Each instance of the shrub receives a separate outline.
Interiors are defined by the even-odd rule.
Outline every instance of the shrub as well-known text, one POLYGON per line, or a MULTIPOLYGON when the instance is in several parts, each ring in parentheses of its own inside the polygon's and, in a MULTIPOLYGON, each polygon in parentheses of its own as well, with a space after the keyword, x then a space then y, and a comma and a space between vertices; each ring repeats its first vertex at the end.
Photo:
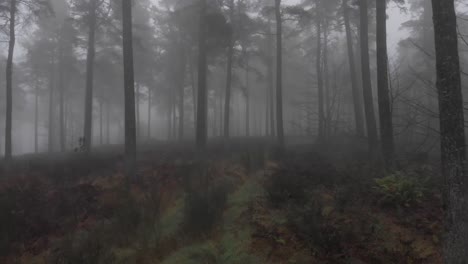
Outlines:
POLYGON ((401 206, 408 207, 420 203, 425 197, 427 190, 426 186, 427 179, 420 176, 408 174, 401 172, 398 172, 379 179, 376 179, 374 189, 379 196, 379 203, 383 205, 392 206, 401 206))

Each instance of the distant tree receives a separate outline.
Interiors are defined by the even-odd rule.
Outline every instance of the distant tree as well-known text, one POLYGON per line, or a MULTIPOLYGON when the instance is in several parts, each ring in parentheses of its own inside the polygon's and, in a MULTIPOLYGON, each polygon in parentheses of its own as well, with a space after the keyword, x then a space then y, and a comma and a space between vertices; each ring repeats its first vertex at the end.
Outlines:
POLYGON ((437 86, 439 103, 442 170, 447 186, 446 194, 447 200, 447 216, 446 220, 448 231, 446 235, 444 250, 445 262, 457 264, 467 263, 468 257, 468 182, 466 176, 466 144, 464 128, 465 124, 464 117, 458 44, 457 23, 454 0, 432 0, 435 41, 437 77, 437 86))
POLYGON ((9 29, 8 34, 9 38, 8 45, 8 54, 6 68, 6 111, 5 134, 5 160, 8 161, 12 159, 12 121, 13 99, 13 92, 12 88, 13 84, 13 62, 16 40, 16 26, 22 23, 27 23, 31 21, 31 18, 34 18, 50 10, 49 0, 26 0, 22 1, 14 0, 0 2, 1 11, 6 13, 5 16, 7 20, 7 24, 9 29))
POLYGON ((360 20, 360 33, 361 55, 362 76, 363 86, 364 106, 366 119, 367 129, 367 133, 369 148, 370 155, 372 156, 377 154, 378 143, 378 139, 377 130, 373 100, 370 68, 369 49, 368 14, 368 0, 359 0, 360 20))
POLYGON ((133 45, 132 22, 132 0, 122 0, 122 7, 123 49, 124 72, 125 120, 125 160, 126 176, 133 180, 136 176, 136 132, 135 107, 134 73, 133 56, 133 45))
POLYGON ((380 129, 382 147, 382 152, 385 164, 389 167, 392 165, 394 157, 394 147, 393 124, 390 99, 389 82, 388 74, 389 72, 388 65, 387 42, 387 22, 386 24, 387 16, 386 10, 387 8, 387 4, 386 0, 376 0, 377 38, 377 63, 378 93, 380 129))
POLYGON ((284 149, 285 145, 284 133, 283 118, 283 105, 282 86, 283 82, 282 77, 282 25, 281 0, 275 0, 275 5, 276 27, 276 46, 277 52, 276 57, 277 61, 276 66, 277 71, 276 74, 276 97, 277 101, 276 103, 277 133, 278 141, 280 149, 284 149))
POLYGON ((199 0, 199 18, 198 41, 198 94, 197 113, 196 136, 196 141, 198 149, 205 149, 207 142, 207 66, 207 45, 206 41, 207 33, 207 4, 206 0, 199 0))

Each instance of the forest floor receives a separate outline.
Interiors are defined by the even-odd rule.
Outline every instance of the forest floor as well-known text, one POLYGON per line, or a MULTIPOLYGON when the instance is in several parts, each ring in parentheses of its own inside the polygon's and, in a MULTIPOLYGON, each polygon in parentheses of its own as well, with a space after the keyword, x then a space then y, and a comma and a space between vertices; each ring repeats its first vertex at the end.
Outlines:
POLYGON ((117 147, 103 148, 86 157, 79 153, 56 157, 41 155, 20 158, 0 180, 0 263, 166 263, 224 263, 228 264, 269 263, 442 263, 441 244, 443 208, 438 168, 429 166, 431 162, 408 158, 402 159, 391 174, 377 170, 367 160, 365 152, 347 143, 337 143, 332 146, 300 145, 288 147, 286 155, 279 157, 266 141, 240 139, 229 146, 214 143, 207 155, 203 156, 182 144, 146 144, 139 154, 139 183, 128 185, 122 173, 122 157, 116 154, 117 147))

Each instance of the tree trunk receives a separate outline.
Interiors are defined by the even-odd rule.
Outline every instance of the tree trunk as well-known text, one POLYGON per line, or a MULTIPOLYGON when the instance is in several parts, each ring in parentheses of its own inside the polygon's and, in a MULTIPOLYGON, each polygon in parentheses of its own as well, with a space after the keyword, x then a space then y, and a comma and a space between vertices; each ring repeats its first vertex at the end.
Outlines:
POLYGON ((135 100, 136 121, 136 128, 137 142, 140 137, 140 85, 137 81, 135 84, 136 85, 135 100))
POLYGON ((378 142, 377 128, 376 124, 373 100, 371 79, 370 68, 369 49, 368 40, 368 4, 367 0, 360 0, 360 24, 361 54, 362 76, 363 86, 364 106, 367 126, 369 150, 370 156, 373 157, 377 154, 378 142))
POLYGON ((49 120, 48 129, 48 152, 51 153, 54 151, 55 144, 54 143, 55 135, 54 130, 55 126, 54 107, 55 105, 54 98, 56 82, 55 75, 55 55, 52 55, 50 68, 49 87, 49 117, 48 122, 49 120))
MULTIPOLYGON (((324 139, 325 135, 325 123, 324 104, 323 100, 324 98, 323 83, 322 60, 322 44, 321 37, 321 19, 320 15, 317 15, 316 28, 317 26, 317 43, 316 66, 317 75, 318 95, 318 140, 320 141, 324 139)), ((322 11, 318 10, 316 11, 319 13, 322 11)))
POLYGON ((207 6, 206 0, 200 0, 200 17, 198 48, 199 46, 198 71, 198 93, 197 116, 196 139, 197 148, 201 149, 205 149, 207 142, 207 74, 207 62, 206 39, 206 18, 207 6))
POLYGON ((152 110, 151 112, 152 106, 152 92, 151 88, 148 87, 148 100, 147 117, 148 115, 147 124, 147 137, 149 141, 151 138, 151 126, 152 110))
POLYGON ((65 79, 64 72, 65 68, 63 67, 65 66, 63 50, 63 40, 60 40, 59 55, 60 64, 59 69, 59 132, 60 150, 61 152, 65 152, 65 130, 64 109, 64 102, 65 98, 64 97, 65 90, 64 77, 65 79))
POLYGON ((92 123, 93 101, 93 93, 94 71, 95 49, 95 40, 96 20, 96 16, 97 0, 90 0, 89 11, 89 20, 88 29, 89 31, 87 52, 86 71, 86 82, 85 105, 85 110, 84 133, 84 151, 88 153, 90 152, 92 143, 92 123))
POLYGON ((103 99, 100 99, 99 102, 99 133, 100 145, 103 145, 103 110, 103 99))
POLYGON ((126 176, 129 178, 137 178, 136 167, 136 127, 135 112, 134 75, 133 52, 132 15, 132 0, 122 0, 123 22, 123 47, 124 69, 124 74, 125 118, 125 162, 126 176))
POLYGON ((346 33, 347 44, 348 52, 349 68, 351 77, 351 82, 353 98, 354 113, 355 119, 355 124, 356 134, 359 136, 364 136, 364 127, 362 106, 362 102, 361 95, 359 90, 358 81, 357 77, 355 60, 352 33, 349 18, 349 11, 348 0, 343 0, 343 14, 346 33))
POLYGON ((106 144, 109 145, 110 143, 110 104, 108 100, 106 103, 106 144))
POLYGON ((250 101, 249 80, 249 59, 245 46, 243 46, 243 54, 245 62, 245 113, 245 133, 246 137, 250 137, 250 101))
POLYGON ((432 0, 435 37, 437 80, 437 88, 439 96, 441 147, 442 171, 446 181, 447 213, 446 219, 447 231, 444 250, 445 262, 458 264, 467 263, 468 257, 468 191, 466 177, 466 146, 464 130, 464 117, 458 45, 457 25, 454 0, 432 0))
POLYGON ((6 69, 6 109, 5 132, 5 160, 7 161, 11 160, 12 156, 12 108, 13 104, 12 91, 13 60, 15 44, 16 42, 16 35, 15 28, 16 24, 17 0, 10 0, 10 9, 9 40, 8 55, 6 69))
POLYGON ((279 146, 282 151, 285 146, 284 134, 283 119, 283 110, 282 87, 282 23, 281 4, 281 0, 275 0, 276 25, 277 27, 276 41, 277 45, 277 65, 276 88, 277 103, 276 107, 277 111, 277 133, 279 146))
POLYGON ((330 135, 331 117, 330 89, 329 69, 328 48, 328 23, 327 18, 325 18, 323 28, 323 68, 324 90, 324 100, 325 107, 324 130, 324 135, 327 140, 330 135))
POLYGON ((38 122, 39 114, 38 112, 39 108, 38 103, 39 105, 39 85, 40 84, 36 83, 35 88, 35 97, 34 110, 35 108, 34 117, 34 151, 37 155, 38 151, 38 122))
POLYGON ((229 4, 230 12, 230 21, 232 30, 229 37, 227 59, 227 67, 226 88, 225 92, 224 113, 224 138, 227 139, 229 138, 230 128, 230 120, 231 98, 232 74, 233 55, 234 51, 233 34, 234 36, 234 0, 230 0, 229 4))
POLYGON ((275 130, 275 119, 274 88, 273 71, 274 67, 274 63, 273 56, 274 58, 273 49, 273 33, 271 29, 272 24, 271 19, 268 19, 268 33, 267 31, 268 37, 267 51, 268 53, 268 71, 267 75, 268 81, 267 80, 269 92, 270 115, 269 113, 270 121, 270 128, 271 136, 273 137, 276 135, 275 130))
POLYGON ((179 123, 178 137, 179 141, 182 141, 184 137, 184 127, 185 111, 184 106, 185 96, 184 98, 185 92, 185 86, 186 64, 186 58, 184 45, 180 42, 179 65, 178 70, 180 74, 180 75, 177 80, 178 84, 178 88, 179 96, 178 101, 179 123))
POLYGON ((392 115, 390 103, 390 97, 388 73, 387 36, 386 21, 387 17, 386 10, 386 0, 376 0, 377 33, 377 66, 378 88, 379 113, 380 119, 380 127, 382 148, 382 152, 387 169, 392 166, 394 157, 394 147, 393 128, 392 115))

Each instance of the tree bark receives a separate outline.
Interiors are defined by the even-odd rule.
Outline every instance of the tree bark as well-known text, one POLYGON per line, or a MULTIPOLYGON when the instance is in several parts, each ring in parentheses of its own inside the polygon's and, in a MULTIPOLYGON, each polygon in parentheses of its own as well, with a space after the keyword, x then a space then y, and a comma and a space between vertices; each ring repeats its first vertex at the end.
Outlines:
POLYGON ((440 114, 440 125, 442 172, 446 180, 447 194, 446 192, 447 204, 446 217, 447 231, 444 248, 445 262, 457 264, 467 263, 468 257, 468 192, 466 176, 466 143, 464 129, 464 117, 458 45, 457 25, 454 0, 432 0, 435 37, 437 80, 437 85, 440 114))
POLYGON ((355 124, 356 134, 359 136, 364 136, 364 124, 363 117, 362 102, 361 95, 359 90, 358 81, 356 70, 355 58, 354 53, 352 33, 350 24, 349 15, 349 11, 348 0, 343 0, 343 14, 346 34, 348 53, 349 68, 351 77, 351 83, 353 98, 353 103, 355 120, 355 124))
POLYGON ((380 128, 381 136, 382 152, 386 166, 389 168, 392 166, 394 157, 394 148, 393 125, 390 101, 390 97, 388 73, 387 35, 386 21, 387 17, 386 10, 387 5, 386 0, 376 0, 377 31, 377 67, 378 89, 379 112, 380 120, 380 128))
POLYGON ((370 67, 368 36, 368 0, 360 0, 360 25, 361 53, 362 75, 363 87, 364 105, 367 127, 369 149, 369 153, 372 158, 377 153, 378 143, 378 139, 377 130, 373 100, 370 67))
POLYGON ((276 108, 277 112, 276 116, 277 120, 277 131, 278 143, 281 150, 283 150, 285 146, 284 134, 283 119, 283 109, 282 86, 282 23, 281 4, 281 0, 275 0, 275 11, 277 32, 276 36, 277 50, 277 66, 276 85, 276 89, 277 103, 276 108))
POLYGON ((65 151, 65 133, 64 106, 64 102, 65 98, 64 97, 65 89, 64 78, 65 78, 64 74, 65 67, 64 69, 65 64, 64 60, 63 41, 64 40, 60 39, 59 48, 59 61, 60 59, 59 66, 59 120, 59 134, 60 151, 63 152, 65 151))
POLYGON ((34 117, 34 151, 37 155, 38 151, 38 124, 39 112, 38 114, 39 106, 39 85, 36 81, 35 88, 35 97, 34 110, 35 108, 34 117))
POLYGON ((232 74, 233 55, 234 51, 233 34, 234 36, 234 0, 230 0, 229 4, 230 12, 231 33, 229 37, 227 57, 227 67, 226 88, 225 92, 224 113, 224 138, 227 139, 229 138, 230 130, 230 120, 231 98, 232 74))
POLYGON ((147 117, 148 115, 147 124, 147 137, 149 141, 151 138, 151 126, 152 110, 151 112, 152 106, 152 89, 148 87, 148 100, 147 117))
POLYGON ((180 74, 180 75, 177 80, 178 84, 178 90, 179 96, 178 101, 179 123, 178 137, 179 141, 182 141, 184 137, 184 127, 185 111, 184 107, 185 97, 185 86, 186 64, 186 58, 184 44, 180 43, 179 51, 179 55, 178 70, 180 74))
POLYGON ((12 87, 13 63, 14 50, 16 41, 16 33, 15 28, 16 24, 17 2, 16 0, 11 0, 10 5, 9 38, 8 55, 6 69, 6 108, 5 131, 5 153, 4 157, 7 162, 11 160, 12 156, 12 108, 13 104, 12 87))
POLYGON ((86 81, 85 104, 85 110, 84 133, 84 150, 87 154, 91 151, 92 139, 92 123, 93 101, 93 93, 94 71, 95 49, 96 14, 97 0, 90 0, 88 15, 89 15, 88 34, 87 60, 86 61, 86 81))
POLYGON ((133 55, 133 44, 132 21, 132 0, 122 0, 122 7, 123 14, 122 18, 123 28, 123 47, 124 69, 124 91, 125 101, 124 99, 125 107, 125 161, 126 177, 136 179, 137 175, 136 170, 136 131, 135 108, 134 72, 133 55))
POLYGON ((206 19, 207 5, 206 0, 200 0, 199 33, 199 41, 198 45, 199 49, 198 68, 198 92, 197 115, 196 138, 196 144, 199 149, 205 149, 207 142, 207 75, 207 61, 206 38, 206 19))
POLYGON ((53 54, 51 60, 50 68, 49 87, 49 116, 48 123, 49 121, 48 128, 48 152, 51 153, 54 151, 55 145, 54 138, 55 140, 55 135, 54 130, 55 126, 54 107, 55 106, 54 97, 56 85, 55 70, 55 54, 53 54))
POLYGON ((317 15, 316 28, 317 26, 317 43, 316 66, 317 77, 318 99, 318 140, 320 141, 324 139, 325 135, 325 119, 324 102, 323 103, 324 96, 323 83, 322 60, 322 47, 321 34, 322 36, 321 29, 321 18, 320 14, 321 10, 317 10, 318 14, 317 15))

